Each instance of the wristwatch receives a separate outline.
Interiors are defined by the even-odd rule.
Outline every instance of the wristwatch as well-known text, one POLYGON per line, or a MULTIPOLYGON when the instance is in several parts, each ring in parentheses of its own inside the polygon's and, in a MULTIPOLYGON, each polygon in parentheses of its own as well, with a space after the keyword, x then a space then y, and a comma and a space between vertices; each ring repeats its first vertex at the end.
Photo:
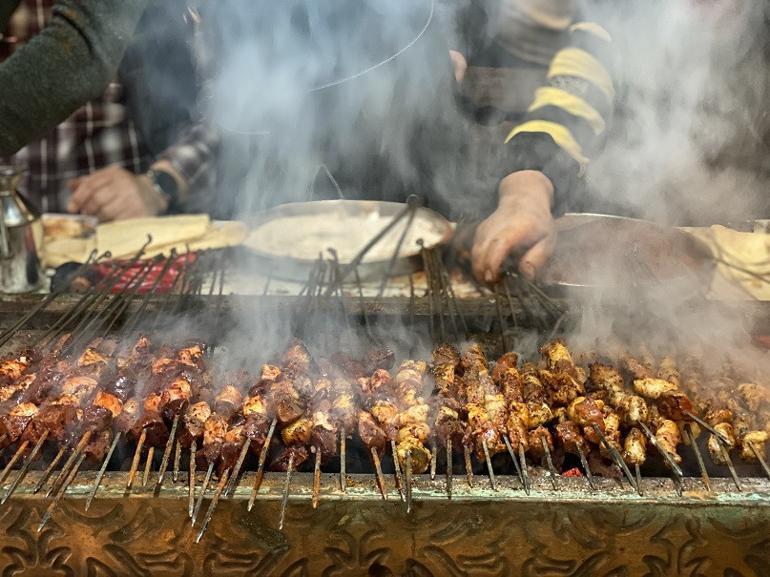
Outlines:
POLYGON ((153 186, 156 192, 164 198, 167 202, 167 212, 178 212, 180 207, 179 204, 179 187, 175 178, 167 172, 160 170, 149 169, 146 174, 153 186))

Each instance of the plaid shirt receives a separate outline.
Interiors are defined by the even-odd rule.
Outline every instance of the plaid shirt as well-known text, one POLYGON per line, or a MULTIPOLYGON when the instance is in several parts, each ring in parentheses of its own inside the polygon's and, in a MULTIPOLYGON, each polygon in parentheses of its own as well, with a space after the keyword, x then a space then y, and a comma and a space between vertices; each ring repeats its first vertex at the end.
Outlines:
MULTIPOLYGON (((123 87, 116 81, 111 83, 101 97, 86 104, 41 140, 31 143, 15 155, 15 159, 26 165, 29 171, 22 188, 31 200, 37 203, 44 212, 64 212, 70 193, 66 183, 71 179, 116 164, 136 173, 146 170, 150 162, 136 127, 128 115, 123 87)), ((39 33, 48 23, 55 0, 21 0, 0 40, 0 63, 7 58, 19 47, 39 33)))

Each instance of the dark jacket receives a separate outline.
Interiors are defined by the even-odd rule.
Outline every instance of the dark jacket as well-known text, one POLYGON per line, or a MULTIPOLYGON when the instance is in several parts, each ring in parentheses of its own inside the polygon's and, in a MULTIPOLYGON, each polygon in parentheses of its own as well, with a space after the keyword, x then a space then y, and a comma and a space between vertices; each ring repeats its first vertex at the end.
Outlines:
MULTIPOLYGON (((132 39, 137 25, 150 0, 60 0, 55 7, 51 23, 35 39, 19 50, 0 66, 0 156, 13 154, 28 142, 41 137, 89 100, 99 96, 114 77, 128 45, 132 39)), ((17 4, 16 0, 0 0, 0 30, 6 27, 8 18, 17 4)))

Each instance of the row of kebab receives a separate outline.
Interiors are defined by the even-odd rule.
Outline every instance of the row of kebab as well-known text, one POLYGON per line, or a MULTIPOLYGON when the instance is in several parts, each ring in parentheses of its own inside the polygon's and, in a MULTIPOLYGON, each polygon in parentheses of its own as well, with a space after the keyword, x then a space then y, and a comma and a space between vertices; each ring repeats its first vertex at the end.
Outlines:
POLYGON ((576 360, 560 339, 542 347, 540 362, 524 363, 511 351, 490 364, 478 343, 436 345, 430 362, 408 359, 396 365, 394 352, 379 346, 357 359, 341 352, 316 359, 301 341, 291 342, 277 364, 264 364, 256 375, 245 371, 217 372, 203 342, 155 346, 146 335, 126 344, 107 337, 94 340, 78 355, 66 355, 67 334, 46 352, 26 349, 0 360, 0 446, 10 457, 0 478, 3 488, 17 464, 20 469, 2 497, 7 500, 36 461, 41 469, 45 447, 56 456, 48 463, 35 491, 52 481, 47 493, 60 498, 82 465, 100 469, 89 505, 120 439, 134 448, 127 489, 132 491, 141 453, 148 452, 148 470, 155 450, 164 452, 157 485, 161 485, 173 452, 175 479, 181 451, 189 453, 190 516, 195 520, 209 482, 218 479, 215 499, 232 492, 250 452, 260 461, 252 492, 251 507, 265 468, 289 473, 314 462, 314 506, 322 466, 339 458, 343 490, 346 444, 355 436, 371 456, 382 496, 388 498, 381 460, 386 453, 392 456, 398 490, 411 506, 411 476, 435 471, 438 451, 447 458, 447 493, 452 494, 453 453, 461 454, 471 483, 474 458, 485 464, 494 487, 493 458, 502 453, 511 457, 528 491, 528 461, 547 465, 554 487, 557 472, 572 476, 624 470, 633 486, 641 491, 639 471, 653 450, 680 476, 681 446, 692 443, 705 428, 708 452, 715 464, 732 466, 731 454, 764 465, 770 422, 770 387, 728 365, 716 374, 706 374, 697 358, 682 358, 683 374, 672 356, 658 359, 647 353, 615 356, 612 363, 597 355, 576 360), (195 504, 197 466, 208 471, 195 504), (572 455, 579 458, 583 468, 564 469, 572 455))

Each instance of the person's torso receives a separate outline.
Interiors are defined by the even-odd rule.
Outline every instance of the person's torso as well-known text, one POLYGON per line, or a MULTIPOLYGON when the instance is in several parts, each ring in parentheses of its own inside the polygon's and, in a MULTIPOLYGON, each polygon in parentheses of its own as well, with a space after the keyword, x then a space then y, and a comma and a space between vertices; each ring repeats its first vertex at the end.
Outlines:
MULTIPOLYGON (((72 179, 111 165, 118 165, 135 172, 146 169, 147 155, 140 134, 129 115, 124 87, 116 78, 100 97, 87 103, 39 141, 30 143, 15 155, 15 159, 24 165, 28 170, 22 189, 44 212, 63 212, 69 195, 67 183, 72 179)), ((8 58, 18 49, 43 30, 50 21, 55 0, 21 0, 0 40, 0 63, 8 58)))

